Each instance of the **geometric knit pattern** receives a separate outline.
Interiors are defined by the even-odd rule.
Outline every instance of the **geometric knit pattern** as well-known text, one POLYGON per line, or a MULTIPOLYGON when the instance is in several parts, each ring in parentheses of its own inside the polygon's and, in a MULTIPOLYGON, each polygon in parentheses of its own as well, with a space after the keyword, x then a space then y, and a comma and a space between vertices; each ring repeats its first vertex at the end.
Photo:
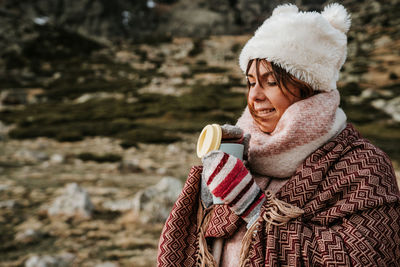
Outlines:
POLYGON ((174 205, 170 214, 164 226, 159 242, 157 262, 157 266, 195 266, 197 258, 198 244, 197 213, 197 209, 199 204, 200 194, 200 182, 202 170, 201 166, 192 167, 181 193, 174 205))
POLYGON ((211 217, 209 222, 208 227, 205 233, 205 237, 226 238, 234 234, 244 222, 241 218, 236 215, 227 205, 214 205, 212 211, 211 217))
MULTIPOLYGON (((282 225, 269 225, 262 218, 265 211, 263 207, 254 233, 252 237, 248 255, 250 266, 389 266, 400 266, 400 193, 390 160, 385 153, 360 136, 349 123, 346 128, 336 137, 311 154, 282 188, 274 196, 280 200, 304 210, 304 214, 282 225)), ((191 249, 197 249, 196 233, 188 236, 187 242, 180 240, 183 246, 175 249, 189 252, 187 243, 191 244, 191 249)), ((159 266, 193 266, 188 261, 188 265, 182 264, 182 260, 173 261, 171 257, 167 265, 159 261, 159 266)), ((195 259, 197 251, 190 251, 189 254, 182 255, 185 259, 195 259)), ((171 237, 176 235, 164 228, 162 235, 171 237)), ((193 228, 190 224, 182 225, 179 231, 193 228)))
MULTIPOLYGON (((252 264, 264 259, 267 266, 400 266, 400 195, 391 162, 387 155, 364 139, 349 125, 339 136, 316 151, 305 161, 301 169, 276 193, 276 197, 288 203, 302 208, 305 212, 302 217, 292 221, 280 227, 271 227, 267 234, 267 242, 259 239, 253 243, 252 264)), ((251 266, 260 266, 255 263, 251 266)))

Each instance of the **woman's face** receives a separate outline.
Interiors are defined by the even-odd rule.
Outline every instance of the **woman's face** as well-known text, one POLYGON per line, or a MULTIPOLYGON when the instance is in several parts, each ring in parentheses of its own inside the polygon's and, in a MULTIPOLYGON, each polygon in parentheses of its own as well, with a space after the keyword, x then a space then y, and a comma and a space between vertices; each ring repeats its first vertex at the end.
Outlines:
POLYGON ((271 133, 275 128, 279 120, 287 108, 292 104, 299 100, 300 100, 300 92, 298 88, 279 88, 278 83, 274 78, 271 66, 269 62, 260 62, 259 67, 259 79, 257 79, 256 60, 253 60, 252 64, 250 67, 247 78, 250 85, 248 95, 248 104, 251 110, 253 110, 252 115, 260 130, 266 133, 271 133), (291 93, 287 90, 291 90, 291 93))

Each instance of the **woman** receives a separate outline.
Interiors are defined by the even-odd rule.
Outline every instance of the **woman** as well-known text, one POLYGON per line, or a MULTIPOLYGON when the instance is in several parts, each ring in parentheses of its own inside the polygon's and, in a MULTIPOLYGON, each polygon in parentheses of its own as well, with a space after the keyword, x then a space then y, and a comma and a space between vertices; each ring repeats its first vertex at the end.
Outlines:
POLYGON ((361 136, 346 120, 344 112, 339 108, 340 98, 336 86, 340 69, 346 59, 347 33, 350 26, 350 17, 342 5, 333 4, 326 7, 323 12, 299 12, 295 5, 279 5, 243 48, 239 61, 241 69, 245 72, 248 83, 247 107, 235 126, 224 126, 223 131, 228 138, 242 140, 244 134, 251 135, 248 151, 245 162, 220 151, 213 151, 202 157, 203 167, 193 167, 185 186, 164 227, 159 246, 158 265, 165 266, 400 266, 400 195, 391 163, 387 155, 361 136), (213 206, 212 195, 221 198, 225 204, 213 206))

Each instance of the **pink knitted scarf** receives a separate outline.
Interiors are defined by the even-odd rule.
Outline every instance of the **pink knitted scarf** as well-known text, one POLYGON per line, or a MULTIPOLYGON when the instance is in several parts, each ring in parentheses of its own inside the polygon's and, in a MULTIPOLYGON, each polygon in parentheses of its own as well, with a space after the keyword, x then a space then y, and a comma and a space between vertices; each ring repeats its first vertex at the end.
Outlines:
POLYGON ((249 154, 249 162, 252 173, 270 177, 281 178, 290 177, 309 155, 343 130, 346 125, 346 115, 340 107, 339 109, 340 97, 338 90, 334 90, 329 92, 322 92, 306 99, 294 103, 286 110, 280 119, 275 129, 272 133, 268 134, 261 131, 256 124, 247 107, 236 124, 246 132, 251 134, 249 154))

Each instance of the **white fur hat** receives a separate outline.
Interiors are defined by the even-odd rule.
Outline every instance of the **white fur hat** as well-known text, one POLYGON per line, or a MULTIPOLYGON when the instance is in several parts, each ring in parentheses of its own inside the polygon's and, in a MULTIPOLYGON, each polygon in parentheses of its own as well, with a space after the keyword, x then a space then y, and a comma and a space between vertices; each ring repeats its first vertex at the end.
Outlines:
POLYGON ((346 34, 350 27, 351 21, 349 14, 342 5, 335 3, 325 7, 321 13, 315 12, 299 12, 297 6, 290 4, 281 5, 275 8, 272 14, 256 31, 253 37, 247 42, 242 51, 239 58, 239 66, 245 73, 249 60, 257 58, 265 59, 278 65, 297 78, 311 85, 315 90, 324 91, 336 90, 336 83, 339 77, 339 71, 345 61, 347 54, 347 38, 346 34))

